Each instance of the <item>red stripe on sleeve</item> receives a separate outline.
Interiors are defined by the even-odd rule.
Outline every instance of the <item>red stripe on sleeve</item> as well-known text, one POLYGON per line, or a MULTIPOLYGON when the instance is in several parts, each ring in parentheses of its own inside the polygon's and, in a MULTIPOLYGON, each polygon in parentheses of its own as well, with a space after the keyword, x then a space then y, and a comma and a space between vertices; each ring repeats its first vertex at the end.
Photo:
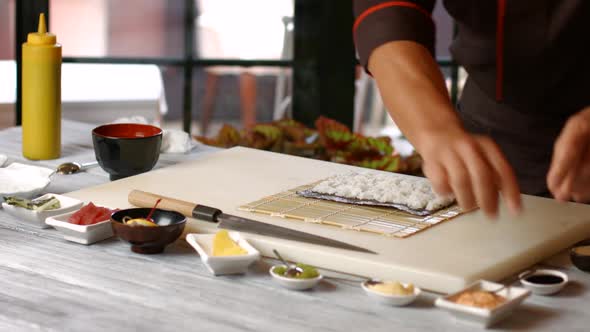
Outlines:
POLYGON ((353 32, 356 31, 361 22, 368 16, 373 13, 385 8, 394 7, 404 7, 416 9, 425 15, 432 20, 431 14, 426 10, 418 5, 414 3, 406 1, 390 1, 373 6, 367 9, 356 18, 353 28, 353 32))

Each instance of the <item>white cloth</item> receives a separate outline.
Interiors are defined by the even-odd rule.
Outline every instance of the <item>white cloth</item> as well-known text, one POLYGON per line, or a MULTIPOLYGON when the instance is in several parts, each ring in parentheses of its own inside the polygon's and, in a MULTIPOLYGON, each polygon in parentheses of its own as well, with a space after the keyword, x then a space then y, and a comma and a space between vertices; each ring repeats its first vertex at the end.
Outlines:
POLYGON ((174 129, 176 130, 164 130, 161 149, 161 153, 187 153, 193 149, 198 143, 194 142, 189 134, 183 131, 174 129))
POLYGON ((6 196, 10 195, 17 196, 24 198, 31 198, 39 193, 49 185, 50 181, 50 176, 54 171, 48 168, 22 164, 20 163, 12 163, 8 166, 0 169, 0 196, 6 196))
POLYGON ((0 154, 0 167, 3 167, 4 164, 7 160, 7 156, 2 154, 0 154))
MULTIPOLYGON (((163 132, 162 142, 160 152, 163 153, 187 153, 191 151, 198 143, 192 139, 190 135, 182 130, 172 129, 164 129, 163 132)), ((141 116, 135 116, 127 118, 119 118, 112 123, 129 123, 150 124, 147 119, 141 116)))

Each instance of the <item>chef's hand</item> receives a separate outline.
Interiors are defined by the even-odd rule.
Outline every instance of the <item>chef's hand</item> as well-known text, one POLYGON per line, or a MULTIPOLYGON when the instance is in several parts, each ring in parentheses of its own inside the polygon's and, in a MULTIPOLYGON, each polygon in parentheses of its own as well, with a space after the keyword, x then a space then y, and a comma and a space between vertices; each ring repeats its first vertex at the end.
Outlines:
POLYGON ((470 209, 479 205, 485 213, 493 217, 497 214, 499 191, 504 197, 512 211, 516 213, 520 210, 520 194, 515 175, 497 146, 489 138, 469 135, 464 129, 455 109, 450 100, 443 76, 438 65, 429 50, 424 46, 412 41, 391 41, 380 46, 373 51, 369 60, 369 69, 376 80, 383 100, 395 122, 421 155, 424 161, 424 172, 431 181, 435 190, 440 194, 454 193, 462 209, 470 209))
POLYGON ((557 200, 564 201, 573 200, 577 202, 590 202, 590 106, 569 118, 555 143, 552 159, 549 172, 547 176, 547 185, 551 192, 557 200))
POLYGON ((462 129, 458 129, 451 132, 447 131, 432 134, 427 141, 423 144, 420 152, 424 160, 424 173, 431 181, 436 192, 441 195, 454 194, 462 210, 468 210, 478 206, 490 217, 495 218, 498 210, 498 196, 500 192, 510 208, 515 215, 519 213, 521 208, 520 192, 516 178, 512 169, 497 145, 488 137, 469 134, 462 129))

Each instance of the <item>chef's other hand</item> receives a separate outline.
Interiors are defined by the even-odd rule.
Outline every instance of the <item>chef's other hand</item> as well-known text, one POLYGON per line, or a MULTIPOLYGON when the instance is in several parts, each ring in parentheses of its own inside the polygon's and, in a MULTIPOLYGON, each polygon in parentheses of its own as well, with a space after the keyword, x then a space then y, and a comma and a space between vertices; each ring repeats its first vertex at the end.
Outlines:
POLYGON ((577 202, 590 202, 590 106, 569 118, 555 143, 551 164, 547 177, 547 184, 550 191, 557 200, 564 201, 573 200, 577 202))
POLYGON ((429 135, 427 143, 423 144, 420 152, 424 160, 424 173, 431 181, 436 192, 441 195, 454 194, 462 210, 468 210, 479 206, 490 218, 496 218, 498 209, 498 197, 500 192, 512 213, 516 215, 520 212, 521 207, 520 192, 516 177, 511 167, 497 145, 488 137, 469 134, 463 130, 457 130, 453 132, 445 132, 429 135))

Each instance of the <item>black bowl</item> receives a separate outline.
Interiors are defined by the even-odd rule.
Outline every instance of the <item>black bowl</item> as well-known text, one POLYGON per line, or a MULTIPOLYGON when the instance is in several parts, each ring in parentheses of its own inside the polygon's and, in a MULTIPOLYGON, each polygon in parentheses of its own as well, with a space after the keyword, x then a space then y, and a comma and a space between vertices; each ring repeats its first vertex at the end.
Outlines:
POLYGON ((573 264, 579 269, 586 272, 590 272, 590 241, 586 240, 579 243, 574 246, 570 251, 570 258, 573 264))
POLYGON ((140 124, 110 124, 96 127, 92 132, 94 149, 96 158, 99 164, 106 172, 110 174, 110 179, 115 180, 149 171, 153 168, 158 161, 162 139, 162 130, 155 126, 140 124))
POLYGON ((177 212, 159 209, 156 208, 151 218, 160 227, 133 226, 129 226, 123 223, 123 218, 127 216, 133 218, 146 218, 151 210, 151 208, 132 208, 130 209, 120 210, 112 214, 111 218, 113 231, 115 235, 131 244, 131 251, 142 254, 154 254, 163 252, 165 247, 169 244, 177 240, 183 232, 187 220, 185 216, 177 212))

